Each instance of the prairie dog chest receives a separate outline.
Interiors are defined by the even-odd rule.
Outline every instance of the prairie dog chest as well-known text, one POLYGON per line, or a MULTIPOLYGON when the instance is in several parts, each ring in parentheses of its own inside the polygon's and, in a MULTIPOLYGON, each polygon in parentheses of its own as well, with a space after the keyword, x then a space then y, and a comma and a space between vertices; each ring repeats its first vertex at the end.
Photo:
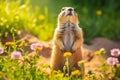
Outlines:
POLYGON ((63 36, 63 41, 64 45, 68 51, 70 50, 74 42, 75 38, 75 28, 74 24, 73 24, 69 22, 64 25, 63 36))
POLYGON ((64 25, 63 37, 65 40, 70 39, 71 40, 72 39, 73 40, 75 33, 74 35, 75 31, 75 26, 71 23, 69 22, 64 25))

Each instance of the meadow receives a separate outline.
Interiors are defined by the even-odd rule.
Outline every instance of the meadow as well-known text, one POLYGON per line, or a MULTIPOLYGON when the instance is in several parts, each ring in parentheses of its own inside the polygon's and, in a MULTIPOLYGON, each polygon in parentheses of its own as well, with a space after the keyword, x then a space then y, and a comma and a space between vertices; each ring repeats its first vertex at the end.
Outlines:
MULTIPOLYGON (((95 56, 99 56, 102 63, 101 64, 97 71, 89 70, 85 75, 84 79, 83 78, 82 69, 81 71, 74 68, 73 69, 70 75, 69 74, 69 65, 68 60, 72 54, 73 53, 67 52, 62 55, 66 58, 66 63, 63 70, 67 70, 67 73, 59 71, 55 71, 49 72, 45 70, 51 70, 49 64, 45 64, 41 63, 42 64, 37 65, 38 61, 42 60, 40 55, 39 54, 43 49, 44 48, 44 44, 40 43, 30 43, 26 41, 22 40, 21 33, 26 32, 33 35, 39 39, 40 40, 47 42, 53 38, 54 31, 56 27, 57 23, 57 17, 62 7, 67 6, 71 6, 75 8, 75 10, 78 14, 80 23, 79 26, 83 29, 84 35, 84 43, 87 44, 91 44, 90 41, 91 40, 96 37, 104 37, 111 40, 118 41, 120 40, 120 35, 119 37, 120 31, 120 22, 119 24, 120 18, 120 9, 119 11, 120 6, 119 1, 109 0, 110 1, 104 0, 97 0, 99 1, 93 0, 83 0, 85 1, 79 0, 67 0, 63 1, 49 0, 39 1, 41 0, 0 0, 0 80, 118 80, 120 79, 120 63, 119 65, 120 57, 120 49, 118 48, 114 48, 109 51, 110 57, 105 58, 107 57, 103 56, 107 53, 105 49, 103 48, 93 52, 94 57, 95 56), (34 55, 35 56, 29 56, 33 51, 34 55), (28 46, 30 50, 27 50, 26 47, 28 48, 28 46)), ((85 61, 83 60, 78 63, 83 69, 85 62, 85 61)))

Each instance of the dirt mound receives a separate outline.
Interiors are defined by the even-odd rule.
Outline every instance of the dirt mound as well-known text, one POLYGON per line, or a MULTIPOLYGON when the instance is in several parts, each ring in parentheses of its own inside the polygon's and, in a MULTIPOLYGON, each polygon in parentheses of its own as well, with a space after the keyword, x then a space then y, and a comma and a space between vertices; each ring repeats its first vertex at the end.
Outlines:
MULTIPOLYGON (((105 48, 107 52, 106 54, 108 57, 110 50, 110 49, 115 48, 120 48, 120 42, 116 42, 109 40, 105 38, 96 38, 90 41, 91 43, 93 44, 89 45, 84 44, 83 46, 84 58, 86 62, 85 63, 85 68, 86 72, 85 70, 86 74, 89 70, 94 70, 94 71, 98 68, 100 67, 101 63, 100 57, 99 56, 95 56, 94 57, 93 52, 100 49, 101 48, 105 48)), ((39 42, 43 44, 44 46, 43 50, 39 53, 41 56, 40 62, 42 62, 48 64, 49 64, 50 58, 52 47, 52 40, 46 42, 42 41, 39 40, 39 39, 32 35, 25 32, 26 33, 22 33, 21 36, 23 41, 24 40, 28 42, 29 44, 39 42)), ((29 47, 28 50, 30 50, 29 47)))
POLYGON ((105 55, 107 56, 111 55, 109 54, 111 49, 116 48, 120 48, 120 42, 115 42, 106 38, 96 38, 90 41, 92 44, 90 45, 84 45, 84 47, 88 49, 93 51, 98 50, 101 48, 105 48, 107 54, 105 55))

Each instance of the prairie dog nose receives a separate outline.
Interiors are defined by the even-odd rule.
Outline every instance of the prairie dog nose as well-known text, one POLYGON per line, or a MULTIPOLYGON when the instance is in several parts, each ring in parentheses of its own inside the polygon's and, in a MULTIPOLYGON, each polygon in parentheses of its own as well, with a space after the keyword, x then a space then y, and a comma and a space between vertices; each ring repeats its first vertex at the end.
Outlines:
POLYGON ((73 11, 73 9, 71 8, 69 8, 68 11, 73 11))

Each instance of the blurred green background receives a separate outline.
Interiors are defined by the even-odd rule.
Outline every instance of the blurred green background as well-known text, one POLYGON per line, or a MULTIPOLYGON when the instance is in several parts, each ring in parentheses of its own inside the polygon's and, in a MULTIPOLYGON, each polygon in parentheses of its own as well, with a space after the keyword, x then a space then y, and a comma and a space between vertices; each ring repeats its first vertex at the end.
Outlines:
POLYGON ((86 44, 90 40, 96 37, 104 37, 112 40, 119 41, 120 39, 120 0, 61 0, 63 1, 59 0, 0 0, 0 36, 1 38, 6 37, 9 35, 12 35, 13 33, 17 34, 19 31, 20 30, 26 30, 26 31, 31 33, 37 37, 42 40, 48 40, 52 39, 55 28, 57 25, 57 17, 62 7, 69 6, 74 7, 76 12, 78 13, 80 23, 79 26, 83 29, 85 42, 86 44))

